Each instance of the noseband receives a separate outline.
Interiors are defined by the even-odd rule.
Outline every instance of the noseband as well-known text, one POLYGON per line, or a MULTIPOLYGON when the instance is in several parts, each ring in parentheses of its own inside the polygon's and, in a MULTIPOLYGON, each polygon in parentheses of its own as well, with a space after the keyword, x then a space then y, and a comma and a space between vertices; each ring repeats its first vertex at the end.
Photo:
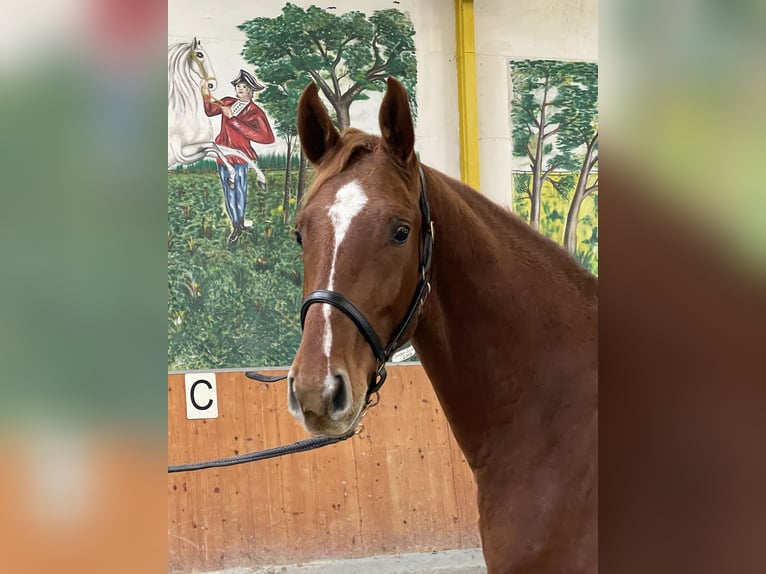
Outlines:
POLYGON ((200 76, 203 80, 207 82, 213 80, 217 80, 215 76, 208 76, 207 71, 204 64, 196 54, 194 49, 191 49, 189 55, 190 60, 197 66, 198 72, 200 76))
POLYGON ((341 311, 353 321, 369 345, 377 361, 377 366, 368 385, 365 404, 370 403, 370 397, 380 389, 387 377, 385 364, 401 343, 402 338, 413 320, 419 313, 430 290, 430 269, 434 236, 427 193, 427 187, 423 169, 419 166, 421 192, 419 201, 422 219, 422 230, 423 236, 422 251, 419 263, 419 279, 413 296, 404 318, 394 330, 389 341, 384 348, 378 335, 370 323, 354 304, 337 291, 317 290, 308 294, 303 301, 301 309, 301 329, 303 330, 306 315, 311 305, 318 303, 329 304, 341 311))

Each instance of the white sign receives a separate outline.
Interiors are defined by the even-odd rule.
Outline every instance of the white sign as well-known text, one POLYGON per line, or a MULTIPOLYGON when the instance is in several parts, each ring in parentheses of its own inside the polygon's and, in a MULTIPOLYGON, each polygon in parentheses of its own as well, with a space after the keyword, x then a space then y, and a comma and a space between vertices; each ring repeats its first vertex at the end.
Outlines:
POLYGON ((186 410, 188 419, 210 419, 218 417, 218 405, 217 396, 216 377, 215 373, 194 373, 185 375, 186 410))

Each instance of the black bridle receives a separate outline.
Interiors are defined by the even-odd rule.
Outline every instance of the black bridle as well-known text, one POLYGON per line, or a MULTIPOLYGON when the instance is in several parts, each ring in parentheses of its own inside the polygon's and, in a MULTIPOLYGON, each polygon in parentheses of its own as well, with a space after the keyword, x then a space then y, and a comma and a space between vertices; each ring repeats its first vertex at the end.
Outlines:
MULTIPOLYGON (((364 405, 358 418, 358 423, 369 407, 378 403, 372 401, 372 396, 377 394, 388 376, 384 366, 403 341, 402 339, 415 318, 419 313, 431 288, 430 283, 430 270, 434 237, 434 233, 427 193, 427 187, 423 169, 419 165, 419 174, 421 189, 419 204, 421 212, 423 241, 419 265, 419 276, 413 297, 403 319, 394 330, 388 342, 384 347, 374 328, 354 304, 338 292, 326 290, 313 291, 304 298, 301 309, 301 329, 303 330, 306 315, 311 305, 319 303, 333 305, 352 320, 368 343, 377 361, 376 369, 369 382, 364 405)), ((317 436, 292 444, 211 461, 169 466, 167 471, 171 473, 227 466, 267 459, 313 449, 343 441, 358 433, 355 427, 342 436, 335 437, 317 436)), ((286 375, 270 376, 255 372, 245 372, 248 378, 269 383, 285 379, 286 375)))
POLYGON ((430 272, 434 235, 427 193, 427 186, 423 169, 419 165, 419 173, 421 189, 419 204, 421 212, 423 241, 419 265, 419 278, 414 294, 403 319, 394 330, 385 348, 375 330, 359 309, 343 295, 335 291, 317 290, 310 293, 304 298, 301 309, 301 329, 303 330, 306 316, 311 305, 318 303, 329 304, 341 311, 352 320, 369 345, 377 361, 377 365, 369 383, 365 400, 365 406, 369 405, 372 396, 379 391, 388 376, 384 365, 403 342, 402 338, 421 309, 430 290, 430 272))
MULTIPOLYGON (((402 338, 414 319, 420 311, 430 290, 430 270, 434 238, 434 231, 430 211, 427 186, 423 168, 418 166, 421 190, 419 204, 421 212, 423 241, 419 267, 419 276, 413 297, 403 319, 393 332, 385 348, 375 330, 359 309, 344 296, 336 291, 318 290, 309 293, 303 300, 301 310, 301 329, 303 331, 306 315, 310 306, 317 303, 329 304, 340 310, 353 321, 369 345, 377 361, 376 371, 372 374, 364 404, 369 404, 371 396, 379 391, 387 376, 385 364, 402 342, 402 338)), ((245 372, 248 378, 269 383, 284 380, 287 376, 269 376, 254 372, 245 372)))

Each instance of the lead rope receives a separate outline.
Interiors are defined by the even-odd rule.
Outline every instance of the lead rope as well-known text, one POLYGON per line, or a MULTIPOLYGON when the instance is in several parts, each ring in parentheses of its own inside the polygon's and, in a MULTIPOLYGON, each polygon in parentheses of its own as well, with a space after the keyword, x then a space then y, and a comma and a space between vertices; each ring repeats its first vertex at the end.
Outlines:
POLYGON ((216 467, 222 467, 235 465, 248 462, 253 462, 311 450, 343 441, 357 434, 357 430, 353 429, 344 435, 337 437, 318 436, 307 439, 290 444, 263 450, 225 458, 203 462, 168 466, 168 473, 172 473, 205 469, 216 467))

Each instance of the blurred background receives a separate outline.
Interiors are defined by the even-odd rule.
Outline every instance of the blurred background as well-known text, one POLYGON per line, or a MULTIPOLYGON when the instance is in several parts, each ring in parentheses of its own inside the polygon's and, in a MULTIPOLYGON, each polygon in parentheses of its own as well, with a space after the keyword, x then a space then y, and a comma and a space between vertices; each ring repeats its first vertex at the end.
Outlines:
POLYGON ((763 364, 766 258, 766 187, 763 176, 766 147, 766 3, 753 0, 650 0, 642 2, 602 0, 600 25, 601 151, 600 169, 599 476, 600 569, 605 572, 763 572, 766 564, 762 533, 766 531, 766 460, 764 456, 766 388, 763 364))
POLYGON ((763 224, 766 202, 762 170, 766 143, 766 78, 763 58, 766 48, 766 4, 752 0, 684 0, 635 2, 601 1, 600 64, 603 76, 602 103, 603 132, 613 159, 625 161, 658 184, 647 189, 653 200, 661 201, 663 209, 682 212, 685 217, 715 234, 726 253, 752 271, 766 269, 766 228, 763 224))
MULTIPOLYGON (((0 532, 4 569, 10 572, 149 572, 167 569, 166 546, 166 176, 161 159, 166 136, 164 107, 166 4, 145 0, 28 0, 4 16, 0 40, 0 438, 0 532)), ((742 431, 720 450, 742 455, 725 463, 733 474, 757 478, 762 457, 748 447, 758 438, 745 415, 758 415, 764 379, 758 364, 763 342, 763 277, 766 270, 766 194, 763 171, 766 148, 765 3, 754 0, 601 1, 600 83, 602 92, 601 230, 600 272, 603 336, 618 334, 602 347, 602 379, 624 382, 602 391, 602 437, 606 427, 613 442, 629 421, 663 420, 655 409, 667 382, 708 381, 715 406, 727 404, 729 419, 711 416, 706 402, 686 417, 705 429, 717 423, 742 431), (657 228, 656 241, 631 242, 635 226, 657 228), (721 387, 740 390, 739 400, 715 402, 721 387), (631 417, 630 405, 646 407, 631 417)), ((602 450, 602 470, 619 478, 618 462, 634 467, 607 441, 602 450)), ((676 453, 691 453, 703 435, 692 432, 676 453)), ((609 497, 607 473, 602 501, 619 501, 620 489, 609 497)), ((678 474, 680 492, 693 476, 678 474)), ((760 508, 749 498, 740 509, 760 508)))
POLYGON ((166 248, 166 212, 165 173, 161 159, 166 137, 164 41, 166 34, 166 4, 147 0, 33 0, 19 4, 4 16, 0 38, 0 377, 0 535, 4 572, 146 572, 166 570, 166 248))

